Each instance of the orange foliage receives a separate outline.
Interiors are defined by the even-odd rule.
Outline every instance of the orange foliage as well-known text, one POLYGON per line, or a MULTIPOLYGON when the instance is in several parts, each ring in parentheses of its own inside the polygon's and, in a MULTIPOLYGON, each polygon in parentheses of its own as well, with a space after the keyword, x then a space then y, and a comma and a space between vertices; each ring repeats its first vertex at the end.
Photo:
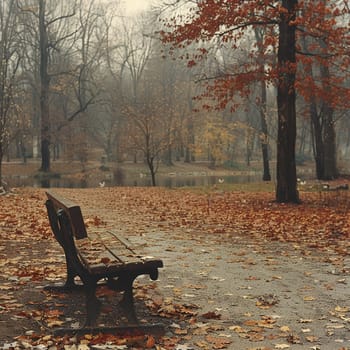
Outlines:
MULTIPOLYGON (((302 192, 300 196, 303 202, 299 205, 291 204, 282 205, 274 202, 274 195, 270 192, 251 193, 247 192, 222 192, 214 187, 207 192, 199 193, 191 191, 159 188, 106 188, 104 189, 60 189, 60 193, 81 203, 87 221, 97 227, 103 222, 112 229, 122 224, 126 233, 130 232, 136 234, 144 232, 145 228, 158 228, 171 231, 179 229, 185 232, 204 232, 211 234, 243 235, 247 237, 290 242, 324 250, 328 250, 332 247, 340 252, 345 251, 349 247, 350 223, 348 212, 350 205, 350 199, 347 191, 341 192, 334 191, 302 192), (113 215, 116 210, 119 215, 113 215)), ((0 197, 0 227, 6 228, 7 235, 0 238, 22 241, 30 236, 31 242, 52 238, 44 205, 45 198, 43 190, 31 190, 23 189, 16 195, 0 197)), ((38 273, 33 270, 33 276, 38 273)))
MULTIPOLYGON (((296 87, 299 94, 310 100, 310 94, 326 102, 334 108, 342 109, 349 108, 350 92, 345 83, 349 77, 350 30, 348 17, 349 13, 349 4, 347 0, 340 2, 320 1, 299 1, 296 9, 297 17, 291 24, 296 26, 299 38, 297 45, 297 59, 298 67, 296 87), (327 66, 331 71, 330 78, 322 83, 316 78, 310 82, 310 68, 312 64, 327 66), (307 39, 308 44, 307 53, 300 49, 300 41, 303 37, 307 39)), ((172 51, 183 48, 194 43, 207 47, 214 38, 219 46, 231 47, 235 51, 246 38, 251 41, 251 30, 258 27, 264 29, 264 37, 262 50, 265 54, 264 60, 265 72, 264 79, 275 84, 278 68, 275 55, 278 42, 277 28, 281 13, 287 13, 279 1, 204 0, 200 2, 186 14, 164 20, 165 29, 161 33, 163 42, 173 44, 172 51)), ((261 80, 262 76, 259 71, 258 54, 255 45, 251 45, 251 50, 246 61, 234 64, 209 82, 207 86, 207 94, 217 101, 216 109, 223 109, 236 96, 230 91, 237 92, 244 96, 249 94, 249 86, 255 82, 261 80)), ((197 61, 205 57, 208 51, 204 48, 200 55, 196 54, 188 59, 188 67, 195 66, 197 61)), ((295 67, 286 67, 294 71, 295 67)))

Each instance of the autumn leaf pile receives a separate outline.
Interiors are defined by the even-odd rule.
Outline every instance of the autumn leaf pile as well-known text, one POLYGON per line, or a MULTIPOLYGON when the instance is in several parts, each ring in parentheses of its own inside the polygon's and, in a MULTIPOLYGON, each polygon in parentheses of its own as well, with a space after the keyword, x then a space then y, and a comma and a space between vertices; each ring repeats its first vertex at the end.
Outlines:
POLYGON ((306 247, 327 250, 332 249, 341 254, 347 254, 349 246, 348 241, 350 230, 350 219, 348 214, 350 206, 350 195, 347 191, 317 192, 301 192, 302 203, 298 205, 292 204, 279 204, 274 201, 274 194, 269 192, 252 193, 248 192, 227 192, 216 190, 201 192, 155 188, 104 188, 106 189, 68 190, 63 190, 64 194, 72 197, 84 205, 91 215, 96 214, 103 220, 112 225, 118 224, 127 229, 131 233, 141 233, 150 227, 171 231, 176 230, 193 233, 197 232, 220 235, 241 235, 248 238, 289 242, 306 247), (99 205, 91 205, 91 203, 102 203, 99 205))
MULTIPOLYGON (((195 190, 155 188, 93 188, 89 189, 57 189, 56 192, 80 204, 88 227, 105 227, 122 231, 127 235, 141 235, 159 231, 176 233, 195 240, 197 236, 205 234, 217 241, 224 238, 227 243, 238 239, 259 241, 267 247, 271 241, 281 241, 306 252, 320 252, 341 257, 349 253, 349 222, 348 213, 350 205, 350 199, 347 191, 321 192, 301 192, 302 203, 298 205, 274 203, 274 193, 264 192, 258 193, 225 191, 215 188, 202 191, 195 190)), ((45 191, 40 189, 16 189, 11 193, 0 197, 0 267, 2 271, 0 275, 0 315, 15 314, 18 319, 22 317, 46 322, 50 327, 60 326, 62 314, 53 300, 50 309, 39 309, 35 301, 31 301, 35 311, 23 311, 23 301, 16 296, 21 288, 50 279, 64 278, 65 272, 63 255, 57 256, 57 244, 54 240, 48 222, 45 206, 45 191), (13 282, 17 283, 15 288, 13 282)), ((183 305, 164 302, 162 306, 164 317, 173 318, 192 317, 192 310, 183 305)), ((213 344, 213 348, 222 349, 227 348, 229 341, 208 335, 205 342, 213 344)), ((154 348, 154 338, 132 340, 141 348, 154 348)), ((40 336, 26 333, 22 338, 33 342, 37 339, 52 341, 51 335, 40 336)), ((161 349, 174 349, 175 343, 170 339, 164 338, 161 349)), ((107 340, 96 337, 84 338, 82 344, 92 344, 107 340)), ((214 319, 221 316, 212 311, 202 316, 214 319)), ((131 340, 112 339, 117 344, 124 345, 131 340)), ((245 335, 241 326, 234 326, 234 332, 245 335)), ((265 295, 259 302, 261 308, 268 302, 265 295)), ((152 299, 150 307, 154 307, 156 303, 152 299)), ((69 340, 65 339, 62 344, 69 344, 69 340)), ((323 254, 326 260, 327 254, 323 254)))

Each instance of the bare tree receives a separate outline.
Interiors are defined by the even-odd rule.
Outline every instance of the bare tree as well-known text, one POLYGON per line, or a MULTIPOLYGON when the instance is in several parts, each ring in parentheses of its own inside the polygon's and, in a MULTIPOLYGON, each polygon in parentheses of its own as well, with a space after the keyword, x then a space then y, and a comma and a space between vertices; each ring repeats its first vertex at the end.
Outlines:
POLYGON ((14 97, 19 70, 18 70, 21 57, 21 46, 19 40, 21 36, 20 30, 21 30, 18 20, 18 14, 15 0, 13 0, 0 2, 0 185, 2 180, 2 162, 4 154, 11 140, 13 128, 10 126, 17 122, 13 119, 15 107, 14 97))
POLYGON ((104 30, 103 26, 105 11, 99 3, 94 0, 79 0, 77 7, 77 13, 75 17, 76 25, 78 29, 76 35, 71 51, 61 58, 66 65, 56 71, 64 73, 60 75, 56 84, 55 95, 65 102, 61 106, 61 118, 55 122, 52 132, 58 140, 55 148, 58 149, 62 140, 61 133, 62 128, 66 131, 68 125, 79 116, 78 121, 74 124, 74 128, 69 129, 70 137, 76 140, 73 147, 69 146, 71 155, 76 152, 79 159, 87 158, 84 156, 78 156, 84 154, 89 145, 88 139, 89 133, 89 109, 91 105, 97 103, 97 98, 100 93, 101 87, 101 80, 97 79, 100 74, 99 65, 103 50, 104 42, 106 34, 99 35, 104 30))
POLYGON ((65 123, 59 126, 59 130, 67 122, 73 120, 81 113, 92 103, 94 96, 87 97, 86 81, 87 59, 86 52, 89 50, 83 46, 87 44, 85 37, 87 27, 82 26, 83 23, 76 20, 79 6, 83 2, 61 0, 57 1, 51 0, 18 0, 18 5, 23 14, 23 18, 26 25, 34 37, 30 38, 32 45, 32 56, 27 59, 35 59, 35 49, 38 52, 39 60, 34 62, 39 66, 38 71, 40 86, 39 91, 41 143, 41 171, 49 173, 51 164, 50 149, 53 130, 52 129, 50 114, 50 97, 52 93, 52 83, 60 76, 66 76, 72 90, 75 101, 70 103, 71 109, 67 112, 65 123), (80 60, 77 56, 75 48, 79 35, 83 37, 81 49, 85 51, 80 60), (54 64, 58 57, 65 57, 66 65, 58 64, 54 64))
POLYGON ((123 74, 126 63, 124 52, 125 41, 123 31, 125 27, 125 23, 121 23, 122 16, 118 16, 120 9, 118 3, 107 3, 99 12, 100 16, 95 24, 94 35, 99 45, 95 46, 97 49, 94 59, 96 65, 95 80, 100 89, 99 98, 92 109, 92 113, 88 117, 88 131, 91 138, 104 150, 107 161, 115 160, 122 161, 122 143, 124 119, 122 114, 123 104, 122 98, 123 84, 123 74))
POLYGON ((145 85, 144 96, 142 107, 134 108, 128 108, 127 113, 129 129, 128 134, 130 138, 130 149, 136 152, 142 152, 145 162, 149 169, 153 186, 156 186, 156 175, 161 157, 162 153, 168 148, 169 139, 171 136, 164 124, 164 119, 161 117, 165 110, 160 107, 159 102, 157 104, 153 104, 156 95, 150 96, 152 94, 159 94, 160 90, 151 91, 151 87, 146 83, 145 85))
POLYGON ((49 0, 40 0, 34 2, 30 0, 19 1, 19 7, 23 13, 27 15, 23 17, 28 27, 35 25, 37 28, 32 31, 38 35, 34 38, 38 40, 37 47, 39 54, 39 67, 40 87, 39 92, 40 100, 41 144, 41 170, 44 172, 50 172, 50 151, 51 137, 49 97, 50 93, 50 86, 53 72, 50 72, 50 65, 53 51, 58 50, 62 47, 64 42, 75 36, 75 30, 71 31, 66 22, 75 15, 75 3, 72 4, 71 9, 66 8, 63 0, 54 4, 49 0), (30 18, 34 16, 34 21, 30 18))
POLYGON ((134 22, 129 25, 123 20, 123 29, 124 35, 123 42, 120 48, 120 53, 122 60, 122 69, 121 73, 125 75, 120 77, 125 79, 125 77, 131 81, 132 100, 130 101, 129 95, 123 95, 124 99, 137 104, 138 100, 138 89, 146 67, 152 53, 153 47, 153 37, 147 34, 153 30, 149 27, 146 19, 141 17, 141 22, 134 22))

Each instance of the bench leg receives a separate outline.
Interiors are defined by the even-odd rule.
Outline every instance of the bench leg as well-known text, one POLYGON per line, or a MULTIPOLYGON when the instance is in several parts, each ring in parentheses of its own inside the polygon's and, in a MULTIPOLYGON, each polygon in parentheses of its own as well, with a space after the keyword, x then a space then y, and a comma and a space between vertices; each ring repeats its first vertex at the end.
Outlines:
POLYGON ((95 327, 97 323, 97 319, 100 313, 101 305, 101 303, 96 296, 96 287, 97 289, 96 283, 90 283, 86 285, 85 284, 86 300, 86 308, 87 314, 86 321, 84 327, 95 327))
POLYGON ((122 283, 124 292, 123 297, 120 303, 126 313, 126 315, 129 321, 136 324, 137 323, 137 319, 134 306, 133 287, 133 283, 135 279, 138 276, 131 276, 133 275, 122 278, 122 283))
POLYGON ((75 281, 75 277, 78 275, 72 267, 70 263, 68 258, 66 256, 66 269, 67 275, 66 279, 65 286, 67 289, 74 289, 74 288, 76 285, 75 281))
POLYGON ((67 257, 66 258, 66 274, 67 272, 66 279, 64 285, 49 285, 44 287, 45 290, 56 292, 60 292, 64 293, 69 292, 76 290, 80 290, 83 286, 75 283, 75 277, 79 275, 75 272, 75 271, 71 266, 67 257))

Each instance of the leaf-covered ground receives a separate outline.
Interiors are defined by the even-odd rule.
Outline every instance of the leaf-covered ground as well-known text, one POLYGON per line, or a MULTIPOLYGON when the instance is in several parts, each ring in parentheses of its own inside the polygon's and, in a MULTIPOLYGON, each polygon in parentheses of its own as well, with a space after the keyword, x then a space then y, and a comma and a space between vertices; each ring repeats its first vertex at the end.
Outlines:
MULTIPOLYGON (((49 228, 44 205, 45 197, 44 189, 19 189, 0 198, 0 344, 3 348, 74 349, 96 348, 113 349, 257 349, 350 349, 350 310, 348 285, 350 268, 349 251, 349 220, 348 211, 350 204, 347 191, 301 192, 302 205, 282 205, 274 203, 272 193, 227 192, 216 189, 203 193, 186 190, 139 188, 59 189, 55 191, 81 204, 89 231, 107 227, 124 234, 141 250, 165 261, 159 280, 151 283, 145 279, 140 279, 135 290, 137 301, 137 311, 142 322, 162 322, 168 330, 163 338, 137 337, 92 336, 56 338, 52 336, 52 329, 61 326, 78 326, 84 318, 81 295, 55 295, 43 292, 43 285, 64 281, 64 257, 49 228)), ((101 323, 118 322, 114 295, 100 291, 105 304, 101 323)))

